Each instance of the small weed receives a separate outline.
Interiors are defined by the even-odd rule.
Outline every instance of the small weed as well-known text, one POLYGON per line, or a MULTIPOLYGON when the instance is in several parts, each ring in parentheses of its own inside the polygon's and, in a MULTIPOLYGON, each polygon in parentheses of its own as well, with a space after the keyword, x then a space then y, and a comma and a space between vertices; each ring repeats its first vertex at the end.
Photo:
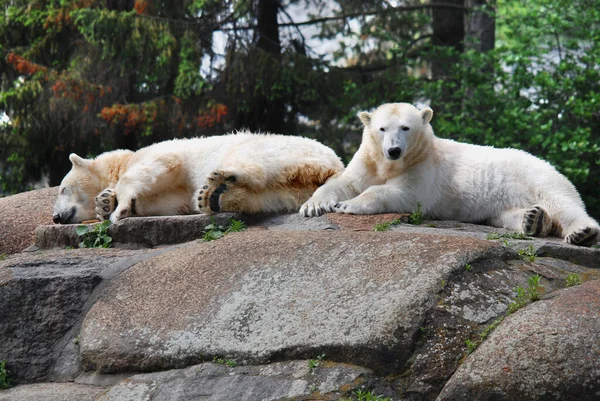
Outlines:
POLYGON ((508 247, 510 245, 508 241, 509 240, 504 239, 502 242, 503 246, 508 247))
POLYGON ((357 390, 355 393, 356 398, 357 396, 357 401, 390 401, 390 398, 377 395, 374 394, 373 391, 369 391, 357 390))
POLYGON ((395 219, 394 221, 388 222, 380 223, 375 226, 374 231, 378 232, 383 231, 388 231, 393 226, 401 224, 401 220, 399 219, 395 219))
POLYGON ((571 273, 566 277, 565 282, 566 287, 570 287, 582 284, 582 280, 580 275, 575 273, 571 273))
POLYGON ((229 225, 225 226, 217 224, 213 217, 211 217, 211 224, 206 226, 202 240, 206 242, 212 241, 221 238, 226 235, 232 232, 239 232, 243 231, 247 228, 246 224, 242 221, 234 219, 231 219, 229 225))
POLYGON ((539 292, 539 288, 544 286, 540 285, 541 275, 536 275, 528 278, 528 285, 527 290, 520 286, 515 289, 516 293, 515 300, 508 305, 507 315, 513 313, 526 305, 530 302, 534 302, 538 300, 540 296, 539 292))
POLYGON ((111 224, 110 220, 105 220, 105 221, 90 228, 90 225, 77 225, 76 232, 82 241, 78 244, 80 248, 109 248, 112 243, 112 238, 108 234, 108 228, 111 224))
POLYGON ((600 243, 599 243, 592 245, 591 248, 598 249, 600 249, 600 243))
POLYGON ((66 245, 65 250, 73 250, 76 248, 73 246, 67 246, 66 245))
POLYGON ((422 207, 420 203, 417 203, 417 210, 410 214, 409 219, 409 224, 418 225, 422 224, 424 220, 424 216, 422 211, 422 207))
POLYGON ((326 355, 324 352, 316 357, 316 359, 309 359, 308 362, 309 371, 311 372, 316 368, 320 366, 322 362, 326 355))
POLYGON ((467 263, 467 264, 464 265, 465 270, 467 271, 471 271, 472 269, 472 265, 467 263))
POLYGON ((6 369, 6 361, 2 361, 1 363, 0 361, 0 390, 9 388, 12 384, 9 375, 10 372, 6 369))
POLYGON ((504 238, 522 240, 530 240, 533 238, 531 238, 526 235, 522 233, 515 232, 511 233, 500 234, 496 232, 490 232, 486 237, 487 240, 496 240, 504 238))
POLYGON ((485 327, 483 331, 479 334, 481 341, 484 341, 495 328, 499 326, 499 324, 503 321, 504 317, 502 315, 501 317, 497 319, 493 322, 485 327))
POLYGON ((319 390, 319 386, 316 384, 312 384, 309 386, 309 390, 312 394, 313 393, 319 390))
POLYGON ((444 289, 446 285, 446 282, 443 278, 441 281, 441 288, 444 289))
POLYGON ((422 334, 426 333, 427 329, 426 327, 421 326, 419 329, 421 333, 424 333, 422 334))
POLYGON ((215 356, 214 355, 213 362, 214 363, 224 365, 225 365, 231 368, 237 366, 237 362, 234 360, 222 358, 215 356))
POLYGON ((469 339, 465 340, 465 342, 467 348, 467 354, 471 354, 478 346, 480 344, 476 342, 469 339))
POLYGON ((437 227, 436 224, 428 224, 427 227, 436 228, 437 227))
POLYGON ((0 261, 2 261, 6 260, 7 256, 5 253, 1 253, 3 254, 0 254, 0 261))
POLYGON ((535 250, 534 250, 532 245, 531 245, 526 249, 519 250, 518 254, 521 258, 530 262, 534 262, 536 260, 537 256, 535 250))

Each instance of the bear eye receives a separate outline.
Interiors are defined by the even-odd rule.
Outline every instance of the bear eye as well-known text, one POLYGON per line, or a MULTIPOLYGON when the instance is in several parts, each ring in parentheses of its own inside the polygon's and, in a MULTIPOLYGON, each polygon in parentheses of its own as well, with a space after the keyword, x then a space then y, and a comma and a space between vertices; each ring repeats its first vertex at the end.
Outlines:
POLYGON ((385 128, 381 127, 380 130, 380 131, 385 132, 385 128))
POLYGON ((400 128, 404 131, 408 131, 409 129, 409 127, 405 126, 403 126, 400 128))

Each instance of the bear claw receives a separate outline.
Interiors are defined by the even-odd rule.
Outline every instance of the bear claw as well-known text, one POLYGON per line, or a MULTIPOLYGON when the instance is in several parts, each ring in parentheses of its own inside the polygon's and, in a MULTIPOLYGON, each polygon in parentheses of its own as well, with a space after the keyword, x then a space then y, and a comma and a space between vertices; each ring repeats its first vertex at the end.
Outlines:
POLYGON ((547 235, 551 227, 551 224, 548 213, 543 207, 539 205, 535 205, 525 213, 522 226, 525 234, 533 236, 542 236, 547 235))
POLYGON ((107 188, 94 198, 95 204, 95 211, 98 219, 102 221, 109 219, 111 214, 117 207, 118 203, 114 189, 107 188))

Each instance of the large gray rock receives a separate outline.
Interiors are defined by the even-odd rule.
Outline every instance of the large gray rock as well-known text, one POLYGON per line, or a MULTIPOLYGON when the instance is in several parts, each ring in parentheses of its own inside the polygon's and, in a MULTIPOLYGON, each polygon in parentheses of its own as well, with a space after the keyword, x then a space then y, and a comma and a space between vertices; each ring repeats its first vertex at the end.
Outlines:
POLYGON ((78 354, 74 341, 77 333, 72 329, 80 323, 85 313, 91 307, 94 290, 106 279, 141 260, 145 255, 142 251, 96 250, 58 250, 44 253, 38 252, 13 255, 0 263, 0 310, 2 314, 0 320, 0 360, 7 360, 11 376, 16 382, 26 382, 37 381, 51 377, 66 378, 72 377, 79 371, 78 354))
POLYGON ((321 362, 321 366, 310 370, 308 361, 297 361, 274 363, 269 365, 229 367, 212 363, 206 363, 179 370, 135 375, 116 385, 98 399, 98 401, 142 401, 150 399, 154 401, 201 400, 210 401, 230 401, 235 400, 256 401, 316 399, 332 399, 348 394, 362 386, 374 386, 373 375, 370 370, 350 365, 321 362))
POLYGON ((183 248, 140 263, 113 280, 87 315, 82 327, 80 342, 85 369, 106 372, 165 369, 184 366, 220 355, 250 363, 264 363, 273 358, 311 357, 323 351, 334 360, 350 362, 382 371, 397 371, 405 365, 426 313, 437 301, 437 295, 453 273, 462 270, 465 263, 488 258, 507 258, 514 254, 511 250, 493 242, 465 237, 409 234, 396 232, 299 232, 256 231, 230 235, 218 241, 183 248))
POLYGON ((71 383, 37 383, 39 384, 22 385, 6 390, 0 391, 0 401, 92 401, 96 400, 98 396, 106 390, 102 387, 79 384, 71 383))
POLYGON ((470 355, 446 384, 438 399, 442 401, 465 400, 600 400, 600 281, 591 281, 580 286, 554 292, 548 299, 536 302, 506 318, 503 323, 474 353, 470 355))

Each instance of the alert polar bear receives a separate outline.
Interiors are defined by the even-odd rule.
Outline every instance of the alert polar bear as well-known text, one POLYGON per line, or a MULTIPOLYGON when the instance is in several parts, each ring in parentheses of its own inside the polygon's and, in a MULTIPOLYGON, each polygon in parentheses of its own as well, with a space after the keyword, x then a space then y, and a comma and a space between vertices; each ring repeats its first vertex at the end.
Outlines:
POLYGON ((342 172, 344 166, 333 150, 309 138, 241 132, 227 135, 188 139, 178 139, 157 143, 134 152, 119 150, 104 153, 93 159, 84 159, 75 154, 71 154, 72 169, 64 178, 59 188, 59 195, 55 204, 53 218, 56 223, 76 223, 96 218, 114 221, 132 215, 144 216, 175 215, 206 212, 235 211, 249 213, 285 211, 295 211, 311 196, 315 189, 329 178, 342 172))
POLYGON ((429 107, 420 111, 412 105, 404 103, 381 104, 373 113, 362 112, 358 115, 364 126, 362 144, 342 175, 327 182, 301 207, 300 213, 305 216, 317 216, 325 212, 365 214, 415 211, 419 202, 425 214, 436 219, 445 219, 487 224, 536 236, 558 235, 568 243, 588 246, 598 241, 600 226, 586 212, 584 204, 574 186, 548 163, 520 150, 495 148, 462 143, 435 137, 430 122, 434 113, 429 107))

